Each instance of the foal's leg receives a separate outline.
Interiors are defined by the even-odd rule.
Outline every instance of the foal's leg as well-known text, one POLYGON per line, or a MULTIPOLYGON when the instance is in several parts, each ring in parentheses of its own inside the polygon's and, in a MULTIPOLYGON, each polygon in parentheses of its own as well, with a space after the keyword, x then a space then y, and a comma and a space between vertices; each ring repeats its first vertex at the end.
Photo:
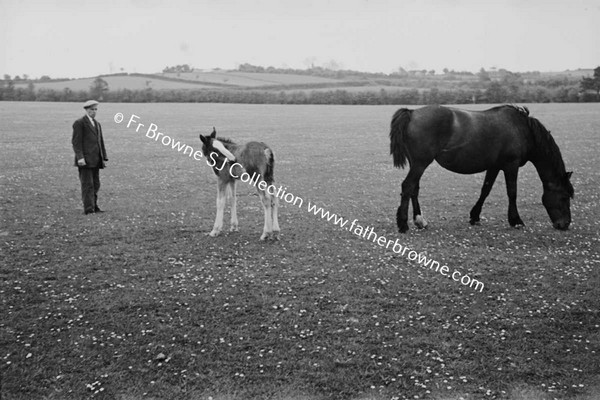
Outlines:
MULTIPOLYGON (((419 164, 415 163, 411 164, 409 172, 403 182, 402 186, 401 203, 397 211, 397 224, 400 232, 403 233, 408 231, 408 213, 409 201, 413 196, 417 197, 419 184, 420 179, 429 163, 425 163, 419 164)), ((413 208, 415 201, 418 206, 418 199, 413 202, 413 208)), ((415 215, 415 220, 418 218, 415 215)), ((419 214, 420 212, 420 206, 419 208, 419 214)))
POLYGON ((479 225, 480 217, 481 210, 485 200, 488 196, 491 190, 499 172, 499 170, 494 169, 487 170, 479 199, 473 207, 470 212, 470 225, 479 225))
POLYGON ((232 197, 231 202, 231 214, 230 227, 230 231, 234 232, 239 230, 239 226, 238 221, 237 214, 236 199, 237 201, 236 192, 236 182, 237 181, 233 180, 228 184, 231 190, 227 192, 230 193, 232 197))
POLYGON ((278 200, 277 196, 272 196, 271 201, 272 224, 272 239, 275 240, 279 240, 279 234, 280 228, 278 222, 278 200))
POLYGON ((508 216, 509 224, 514 227, 519 225, 523 226, 524 224, 520 217, 518 213, 516 202, 517 194, 517 188, 518 166, 513 168, 507 169, 504 170, 504 174, 506 183, 507 193, 509 201, 508 216))
POLYGON ((222 229, 223 225, 224 210, 225 208, 227 196, 227 187, 228 183, 218 180, 217 185, 217 201, 216 199, 217 212, 214 225, 212 230, 209 234, 211 237, 215 237, 219 235, 222 229))
POLYGON ((272 224, 271 201, 271 196, 266 191, 260 190, 258 191, 260 198, 261 202, 263 206, 264 212, 264 223, 263 232, 259 240, 264 240, 268 238, 272 231, 272 224))

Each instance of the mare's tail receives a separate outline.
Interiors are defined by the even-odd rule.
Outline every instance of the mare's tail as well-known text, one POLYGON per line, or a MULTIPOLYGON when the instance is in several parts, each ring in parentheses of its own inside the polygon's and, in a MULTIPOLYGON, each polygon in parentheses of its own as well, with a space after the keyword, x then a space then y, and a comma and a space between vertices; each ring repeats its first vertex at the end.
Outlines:
POLYGON ((400 168, 400 167, 404 168, 408 159, 405 144, 405 137, 408 125, 410 122, 413 110, 402 108, 395 112, 392 118, 390 134, 389 133, 390 141, 390 153, 393 157, 393 162, 394 166, 400 168))

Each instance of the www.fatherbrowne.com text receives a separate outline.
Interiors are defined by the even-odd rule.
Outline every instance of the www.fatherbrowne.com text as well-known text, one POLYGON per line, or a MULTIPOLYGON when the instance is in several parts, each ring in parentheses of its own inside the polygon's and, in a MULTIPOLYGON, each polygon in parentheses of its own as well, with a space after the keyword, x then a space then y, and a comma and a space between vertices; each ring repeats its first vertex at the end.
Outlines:
MULTIPOLYGON (((424 253, 420 253, 399 243, 397 239, 393 240, 377 234, 371 226, 364 227, 358 223, 357 218, 352 221, 341 217, 311 203, 307 201, 307 211, 342 228, 363 239, 369 240, 386 249, 391 249, 394 253, 404 256, 411 261, 416 261, 421 267, 436 271, 444 276, 449 277, 463 285, 473 288, 482 292, 484 288, 484 283, 461 273, 458 269, 450 273, 450 268, 446 265, 442 265, 437 261, 430 258, 424 253)), ((239 163, 230 163, 229 172, 234 178, 238 178, 243 182, 259 188, 289 204, 302 208, 305 201, 300 197, 286 191, 287 187, 281 186, 269 185, 264 181, 260 180, 260 175, 255 173, 250 176, 239 163), (239 170, 244 171, 239 176, 233 173, 239 170), (242 167, 241 169, 235 169, 236 166, 242 167)), ((146 130, 142 129, 146 137, 162 144, 200 161, 205 157, 200 150, 195 151, 193 147, 180 142, 159 131, 157 124, 151 123, 146 130)), ((127 124, 127 128, 134 127, 137 133, 146 125, 139 122, 140 116, 132 114, 127 124)), ((212 153, 205 161, 209 166, 222 170, 226 165, 226 161, 220 166, 216 166, 216 153, 212 153)), ((114 117, 115 123, 121 123, 124 119, 123 113, 117 113, 114 117)))
POLYGON ((339 227, 344 228, 357 236, 370 241, 386 249, 392 249, 393 252, 407 257, 411 261, 417 261, 421 267, 431 269, 464 285, 473 288, 482 292, 484 288, 484 283, 461 273, 457 269, 450 273, 450 268, 446 265, 442 265, 437 261, 430 258, 424 253, 420 253, 399 243, 397 239, 387 239, 385 236, 379 235, 375 232, 373 227, 362 227, 355 218, 348 227, 349 220, 333 214, 322 208, 308 202, 308 212, 318 216, 339 227))

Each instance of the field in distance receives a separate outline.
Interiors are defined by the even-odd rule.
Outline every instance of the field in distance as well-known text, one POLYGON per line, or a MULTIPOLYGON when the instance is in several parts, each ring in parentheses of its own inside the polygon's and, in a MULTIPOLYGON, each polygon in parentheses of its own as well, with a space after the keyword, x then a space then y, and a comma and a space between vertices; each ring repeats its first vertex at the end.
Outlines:
MULTIPOLYGON (((208 71, 196 70, 189 72, 157 73, 153 74, 125 73, 100 76, 108 83, 109 90, 140 90, 150 88, 156 90, 206 89, 215 90, 330 90, 334 89, 354 91, 378 91, 382 89, 396 90, 410 88, 424 89, 434 87, 441 89, 477 84, 479 77, 475 74, 468 75, 458 74, 432 74, 421 71, 404 76, 383 74, 379 75, 345 71, 338 74, 332 73, 330 77, 293 73, 243 72, 216 69, 208 71)), ((36 90, 43 89, 81 91, 89 90, 95 77, 90 78, 38 81, 33 82, 36 90)), ((530 81, 558 78, 577 80, 584 76, 593 76, 592 69, 580 69, 575 71, 549 72, 534 74, 524 73, 523 79, 530 81)), ((29 83, 16 81, 15 88, 25 88, 29 83)), ((492 78, 499 73, 489 72, 492 78)))

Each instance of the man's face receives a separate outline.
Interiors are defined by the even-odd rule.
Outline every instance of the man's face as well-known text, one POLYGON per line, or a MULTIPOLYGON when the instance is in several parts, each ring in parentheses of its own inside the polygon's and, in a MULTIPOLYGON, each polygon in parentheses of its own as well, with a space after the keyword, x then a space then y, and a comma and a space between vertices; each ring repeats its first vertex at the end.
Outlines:
POLYGON ((94 106, 88 107, 86 110, 88 116, 92 118, 95 118, 97 110, 97 106, 96 105, 94 106))

